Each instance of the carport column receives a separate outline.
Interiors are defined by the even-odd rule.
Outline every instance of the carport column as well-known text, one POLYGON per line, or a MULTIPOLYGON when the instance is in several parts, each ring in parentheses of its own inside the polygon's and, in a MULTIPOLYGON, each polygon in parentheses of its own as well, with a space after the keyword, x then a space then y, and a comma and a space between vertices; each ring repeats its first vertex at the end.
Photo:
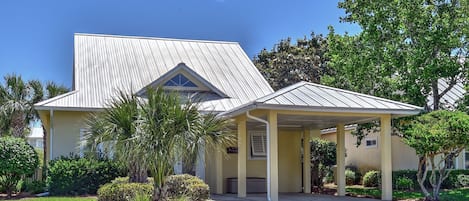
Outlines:
POLYGON ((270 160, 270 187, 271 201, 278 201, 278 146, 278 137, 277 116, 277 112, 271 111, 270 110, 268 114, 269 130, 269 135, 270 141, 269 146, 270 152, 269 156, 270 160))
POLYGON ((238 197, 246 197, 246 168, 247 144, 246 123, 246 117, 242 117, 237 120, 237 125, 238 139, 237 137, 238 145, 238 176, 237 175, 238 181, 237 187, 238 189, 238 197))
POLYGON ((382 115, 380 121, 381 125, 380 138, 381 150, 380 148, 381 156, 381 162, 382 194, 382 200, 392 200, 392 158, 391 141, 392 143, 391 134, 391 115, 382 115))
POLYGON ((308 194, 311 193, 311 154, 310 144, 311 134, 310 129, 304 129, 303 144, 303 157, 304 155, 303 162, 303 177, 304 193, 308 194))
POLYGON ((336 151, 337 157, 336 155, 337 161, 337 168, 336 172, 337 178, 337 194, 340 196, 345 196, 345 189, 346 185, 345 174, 345 128, 344 124, 337 124, 337 153, 336 151))
POLYGON ((216 194, 223 194, 223 153, 220 151, 218 151, 214 154, 216 155, 215 159, 216 163, 216 184, 216 194))

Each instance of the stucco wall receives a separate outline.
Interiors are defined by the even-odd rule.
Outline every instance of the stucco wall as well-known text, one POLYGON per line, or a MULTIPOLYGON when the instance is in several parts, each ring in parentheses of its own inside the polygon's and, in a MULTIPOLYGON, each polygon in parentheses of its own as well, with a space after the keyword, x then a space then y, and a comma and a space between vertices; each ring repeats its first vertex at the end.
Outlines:
MULTIPOLYGON (((367 136, 369 137, 376 138, 378 142, 378 146, 373 148, 366 148, 363 141, 361 145, 358 148, 355 146, 356 142, 356 137, 350 134, 351 132, 349 129, 346 133, 346 138, 345 140, 347 157, 346 158, 346 165, 351 165, 356 166, 363 172, 370 170, 380 170, 380 162, 381 158, 380 153, 380 138, 379 133, 372 133, 367 136)), ((408 146, 403 142, 402 142, 400 137, 396 136, 392 136, 392 158, 393 170, 398 170, 417 169, 418 165, 418 158, 414 149, 408 146)), ((336 142, 336 133, 330 133, 326 134, 322 134, 321 138, 331 141, 336 142)), ((464 169, 464 154, 460 154, 457 160, 456 164, 458 169, 464 169)))
MULTIPOLYGON (((53 140, 52 149, 52 159, 56 158, 60 156, 66 156, 72 153, 79 154, 79 149, 78 144, 80 137, 80 129, 85 128, 85 120, 89 113, 85 112, 58 111, 57 111, 54 111, 53 118, 53 128, 54 132, 52 136, 53 140)), ((50 136, 50 124, 46 124, 48 137, 50 136)), ((48 138, 48 145, 50 141, 50 138, 48 138)))
MULTIPOLYGON (((280 130, 279 133, 279 180, 279 192, 300 192, 302 187, 301 182, 302 177, 301 160, 301 131, 297 130, 280 130)), ((237 177, 237 154, 226 154, 223 160, 223 192, 226 192, 226 179, 232 177, 237 177)), ((260 177, 265 178, 267 177, 266 170, 266 159, 252 159, 248 156, 246 165, 247 167, 246 177, 260 177)), ((206 181, 209 185, 212 191, 215 192, 216 184, 216 169, 215 152, 209 151, 206 155, 206 181)), ((248 150, 250 148, 250 142, 248 137, 248 150)), ((247 152, 249 155, 249 150, 247 152)))

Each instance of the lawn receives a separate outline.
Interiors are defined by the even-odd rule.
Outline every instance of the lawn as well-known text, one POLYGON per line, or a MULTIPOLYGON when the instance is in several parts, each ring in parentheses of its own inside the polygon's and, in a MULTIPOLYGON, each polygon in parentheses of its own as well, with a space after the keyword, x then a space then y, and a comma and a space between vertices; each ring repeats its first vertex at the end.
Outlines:
POLYGON ((21 199, 19 200, 26 201, 95 201, 98 199, 91 197, 42 197, 38 198, 27 198, 21 199))
MULTIPOLYGON (((462 188, 460 189, 442 190, 440 194, 440 201, 465 201, 469 200, 469 188, 462 188)), ((347 192, 354 196, 364 196, 376 198, 381 198, 381 190, 375 188, 353 187, 347 187, 347 192)), ((423 198, 422 192, 416 191, 418 192, 401 191, 393 190, 393 196, 394 200, 399 200, 416 199, 423 198)))

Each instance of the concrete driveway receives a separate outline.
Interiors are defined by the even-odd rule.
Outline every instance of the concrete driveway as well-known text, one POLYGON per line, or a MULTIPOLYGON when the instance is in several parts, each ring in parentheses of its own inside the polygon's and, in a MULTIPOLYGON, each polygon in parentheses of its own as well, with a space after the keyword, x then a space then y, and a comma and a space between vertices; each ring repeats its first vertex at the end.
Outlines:
MULTIPOLYGON (((349 197, 345 196, 343 197, 327 195, 315 194, 288 193, 284 194, 281 193, 279 196, 279 200, 298 201, 377 201, 376 199, 364 198, 349 197)), ((266 194, 250 194, 245 198, 238 198, 236 194, 225 194, 221 195, 212 195, 211 198, 216 201, 266 201, 266 194)))

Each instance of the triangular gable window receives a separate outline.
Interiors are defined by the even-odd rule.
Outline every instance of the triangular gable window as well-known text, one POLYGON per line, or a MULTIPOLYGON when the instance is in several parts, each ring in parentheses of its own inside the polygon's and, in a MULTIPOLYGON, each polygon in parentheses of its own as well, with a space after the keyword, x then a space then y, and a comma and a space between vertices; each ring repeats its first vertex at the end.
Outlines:
POLYGON ((181 74, 178 74, 172 78, 165 83, 164 86, 175 87, 194 87, 192 88, 199 87, 191 81, 185 76, 181 74))

